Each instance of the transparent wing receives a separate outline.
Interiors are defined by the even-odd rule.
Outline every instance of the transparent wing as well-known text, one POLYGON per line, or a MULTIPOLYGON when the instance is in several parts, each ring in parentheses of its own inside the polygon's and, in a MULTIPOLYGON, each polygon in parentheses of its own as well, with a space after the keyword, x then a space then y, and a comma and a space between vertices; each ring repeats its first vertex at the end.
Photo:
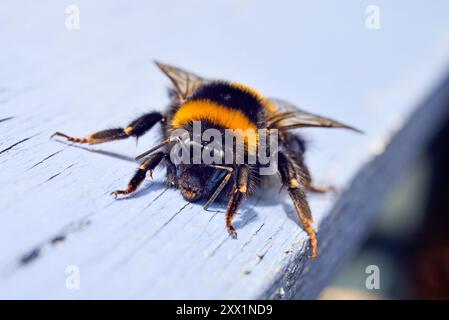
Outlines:
POLYGON ((179 99, 181 102, 187 99, 197 89, 201 86, 210 81, 206 79, 185 70, 169 65, 165 64, 155 61, 155 63, 159 68, 172 82, 174 86, 179 99))
POLYGON ((285 100, 274 98, 268 98, 269 102, 273 104, 277 108, 277 112, 272 115, 268 118, 268 127, 285 130, 306 127, 342 128, 349 129, 359 133, 363 133, 362 131, 353 127, 332 119, 308 112, 285 100))

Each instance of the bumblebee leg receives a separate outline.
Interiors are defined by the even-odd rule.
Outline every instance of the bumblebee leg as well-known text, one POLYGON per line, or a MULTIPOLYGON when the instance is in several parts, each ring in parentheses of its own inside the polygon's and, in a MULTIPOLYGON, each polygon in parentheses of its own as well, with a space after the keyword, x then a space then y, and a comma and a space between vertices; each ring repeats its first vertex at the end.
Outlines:
POLYGON ((232 194, 230 199, 228 203, 226 217, 226 226, 230 234, 233 238, 237 238, 237 233, 235 229, 232 224, 233 219, 234 219, 240 205, 244 199, 246 195, 248 190, 248 186, 249 168, 246 166, 242 166, 239 168, 236 185, 234 186, 232 194))
POLYGON ((164 121, 164 118, 161 113, 157 112, 152 112, 143 115, 130 123, 126 128, 119 128, 109 129, 101 131, 96 132, 84 138, 76 138, 72 137, 60 132, 56 132, 51 136, 60 136, 66 138, 69 142, 94 144, 107 142, 115 140, 124 139, 132 136, 135 137, 140 137, 153 127, 156 123, 160 121, 164 121))
POLYGON ((282 153, 279 153, 278 161, 279 171, 283 185, 287 188, 289 195, 292 200, 298 215, 309 238, 312 246, 312 253, 311 258, 314 259, 318 256, 318 244, 316 234, 312 227, 313 221, 310 209, 306 200, 306 197, 302 189, 293 164, 286 154, 282 153))
POLYGON ((209 199, 208 200, 204 206, 204 210, 207 210, 212 203, 213 203, 220 193, 229 181, 230 177, 231 177, 233 172, 233 168, 231 167, 222 166, 216 165, 212 165, 210 166, 216 168, 220 169, 227 170, 226 174, 223 178, 220 184, 209 199))
POLYGON ((152 174, 152 172, 156 166, 160 163, 162 159, 166 158, 168 155, 163 152, 158 152, 149 156, 147 160, 142 163, 132 178, 129 182, 127 188, 123 190, 118 190, 110 193, 116 197, 119 195, 126 195, 131 193, 137 190, 138 186, 142 183, 145 178, 148 171, 150 171, 150 177, 152 174))
POLYGON ((301 168, 302 174, 301 173, 303 183, 306 190, 316 193, 320 193, 335 192, 336 188, 332 186, 322 187, 324 186, 317 186, 312 183, 312 179, 309 170, 304 163, 300 163, 301 168))

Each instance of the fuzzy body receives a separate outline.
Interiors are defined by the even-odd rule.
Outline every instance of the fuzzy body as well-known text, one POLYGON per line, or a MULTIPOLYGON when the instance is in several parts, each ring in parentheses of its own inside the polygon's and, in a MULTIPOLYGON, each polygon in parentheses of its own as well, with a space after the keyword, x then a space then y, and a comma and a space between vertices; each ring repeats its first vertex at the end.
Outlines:
MULTIPOLYGON (((254 130, 266 128, 267 117, 275 113, 277 109, 257 91, 245 85, 239 83, 220 81, 215 81, 201 86, 181 104, 172 94, 172 101, 165 116, 167 120, 162 129, 164 137, 168 138, 173 129, 183 128, 191 133, 193 129, 192 125, 194 121, 201 121, 202 132, 210 128, 221 130, 230 129, 254 130)), ((172 167, 167 169, 167 184, 178 187, 185 198, 191 202, 210 197, 214 189, 225 173, 221 170, 206 165, 196 164, 189 165, 179 164, 175 171, 172 167)), ((272 181, 277 178, 277 173, 272 176, 259 175, 259 169, 260 163, 248 165, 249 169, 247 194, 252 195, 258 187, 270 186, 272 181)), ((304 147, 304 142, 299 136, 291 134, 282 134, 282 142, 295 145, 295 151, 301 151, 294 156, 299 160, 303 159, 304 147)), ((237 177, 236 171, 232 176, 231 180, 221 192, 218 199, 225 199, 229 197, 237 177)), ((168 153, 173 145, 168 145, 165 149, 168 153)), ((249 149, 254 150, 256 146, 248 145, 249 149)))

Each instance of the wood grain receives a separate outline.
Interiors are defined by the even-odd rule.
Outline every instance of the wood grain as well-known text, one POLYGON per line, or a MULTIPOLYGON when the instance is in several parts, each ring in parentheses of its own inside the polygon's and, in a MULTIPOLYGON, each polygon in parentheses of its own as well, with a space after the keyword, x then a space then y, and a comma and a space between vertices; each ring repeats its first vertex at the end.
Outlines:
MULTIPOLYGON (((256 47, 259 59, 227 59, 232 54, 225 49, 246 41, 233 19, 223 24, 236 38, 223 38, 224 45, 211 40, 216 49, 188 52, 189 44, 199 44, 222 29, 213 23, 216 7, 205 6, 204 12, 210 12, 210 28, 201 27, 190 7, 180 3, 177 11, 168 5, 153 4, 142 7, 129 7, 119 3, 79 1, 82 15, 80 30, 67 30, 64 26, 64 5, 49 1, 23 8, 14 2, 4 6, 0 39, 8 45, 2 48, 0 88, 0 298, 211 298, 282 298, 314 298, 328 282, 340 264, 358 245, 371 226, 381 199, 401 174, 403 167, 431 137, 446 111, 447 91, 441 89, 415 111, 414 104, 405 102, 392 109, 388 103, 380 104, 374 110, 361 102, 367 97, 343 85, 334 90, 337 81, 325 82, 317 89, 319 78, 298 79, 293 67, 260 70, 274 55, 273 51, 262 52, 256 47), (304 130, 305 137, 312 142, 306 159, 318 184, 333 184, 340 190, 335 194, 308 196, 319 234, 319 259, 312 262, 307 259, 307 238, 284 191, 278 192, 279 186, 248 200, 242 207, 235 223, 239 238, 232 240, 226 233, 223 204, 215 204, 206 212, 200 204, 186 203, 177 191, 163 186, 163 170, 156 170, 153 181, 147 180, 135 196, 115 201, 108 193, 125 186, 138 164, 132 160, 161 137, 157 127, 137 142, 131 139, 92 147, 77 146, 48 138, 56 130, 78 136, 110 126, 125 125, 135 117, 148 110, 162 110, 168 102, 165 91, 168 82, 151 63, 152 58, 170 62, 208 77, 227 78, 239 77, 259 88, 280 92, 319 106, 312 111, 343 120, 368 132, 362 136, 343 131, 304 130), (80 290, 71 290, 66 287, 68 266, 77 266, 80 271, 80 290), (182 40, 189 31, 201 32, 200 40, 182 40), (217 65, 216 58, 225 62, 217 65), (314 95, 321 90, 327 94, 314 95)), ((430 85, 422 80, 411 100, 415 101, 430 85)), ((356 87, 360 81, 357 74, 348 74, 356 87)), ((341 79, 340 69, 331 70, 327 73, 341 79)), ((238 21, 247 19, 245 13, 233 16, 238 21)), ((234 11, 226 7, 222 13, 232 15, 234 11)), ((310 62, 298 62, 303 68, 310 62)), ((394 78, 381 78, 392 83, 394 78)))

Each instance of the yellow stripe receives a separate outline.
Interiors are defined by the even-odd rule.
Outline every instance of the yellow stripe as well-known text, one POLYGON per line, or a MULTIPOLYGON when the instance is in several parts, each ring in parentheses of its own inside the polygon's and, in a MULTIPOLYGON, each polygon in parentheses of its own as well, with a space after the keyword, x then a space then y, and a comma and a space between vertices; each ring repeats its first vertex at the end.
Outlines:
POLYGON ((249 140, 247 136, 244 137, 245 145, 250 152, 256 152, 257 148, 258 133, 256 124, 254 123, 245 115, 241 111, 224 106, 209 100, 192 100, 182 105, 177 111, 173 117, 171 124, 172 128, 176 129, 180 128, 184 125, 196 121, 208 121, 223 128, 237 130, 235 129, 240 129, 244 131, 249 130, 254 130, 256 137, 255 145, 249 140))
POLYGON ((176 129, 181 127, 185 124, 194 121, 207 120, 214 124, 220 125, 221 127, 231 129, 240 129, 244 130, 251 129, 257 129, 256 124, 250 121, 241 111, 229 108, 208 100, 193 100, 182 105, 175 114, 172 121, 172 127, 176 129))

